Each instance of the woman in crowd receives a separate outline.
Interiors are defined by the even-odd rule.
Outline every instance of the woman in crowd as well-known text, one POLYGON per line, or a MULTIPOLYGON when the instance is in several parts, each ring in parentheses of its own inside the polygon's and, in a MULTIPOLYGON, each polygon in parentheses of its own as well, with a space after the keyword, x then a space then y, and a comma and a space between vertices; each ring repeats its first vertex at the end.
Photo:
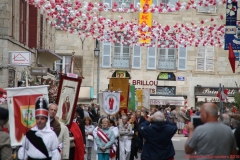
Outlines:
POLYGON ((85 125, 85 129, 86 145, 86 151, 85 158, 83 159, 87 160, 91 160, 91 152, 94 142, 93 144, 94 139, 93 134, 94 126, 92 124, 92 119, 89 117, 85 117, 87 118, 84 118, 85 125))
POLYGON ((102 121, 102 129, 99 129, 97 132, 96 142, 97 146, 98 160, 109 160, 110 156, 110 149, 112 146, 115 140, 114 134, 112 130, 109 127, 110 123, 109 119, 105 118, 103 118, 102 121))
POLYGON ((115 121, 111 119, 109 120, 110 122, 110 130, 112 130, 114 134, 115 140, 115 141, 112 148, 113 149, 113 153, 111 154, 110 155, 110 160, 114 160, 118 157, 117 152, 118 154, 118 140, 119 132, 118 128, 115 124, 115 121))

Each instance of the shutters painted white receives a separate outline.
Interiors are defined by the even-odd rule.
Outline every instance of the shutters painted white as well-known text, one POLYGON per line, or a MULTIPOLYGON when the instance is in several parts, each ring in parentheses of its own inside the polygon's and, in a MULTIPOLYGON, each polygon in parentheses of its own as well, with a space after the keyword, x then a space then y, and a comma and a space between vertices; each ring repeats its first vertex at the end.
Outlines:
POLYGON ((133 46, 133 51, 132 64, 132 68, 135 69, 141 69, 141 47, 139 46, 133 46))
POLYGON ((215 59, 214 50, 214 46, 206 46, 205 50, 207 51, 205 52, 206 58, 206 62, 205 60, 206 66, 206 71, 214 71, 214 57, 215 59))
POLYGON ((207 46, 205 47, 198 47, 196 55, 196 70, 199 71, 214 71, 214 61, 215 57, 214 52, 214 47, 212 46, 207 46))
POLYGON ((134 0, 134 7, 137 7, 138 2, 140 5, 140 0, 134 0))
POLYGON ((176 2, 178 2, 178 0, 169 0, 169 1, 172 5, 176 6, 176 2))
POLYGON ((105 68, 111 68, 111 42, 106 42, 106 41, 102 43, 103 47, 102 45, 102 67, 105 68))
POLYGON ((157 6, 159 5, 158 0, 152 0, 152 4, 156 4, 154 5, 157 6))
POLYGON ((147 62, 147 69, 150 69, 155 70, 156 68, 156 47, 148 47, 147 62))
POLYGON ((112 9, 112 0, 103 0, 103 3, 108 3, 109 4, 109 8, 107 9, 112 9))
POLYGON ((84 74, 82 74, 83 60, 83 56, 79 56, 75 55, 74 57, 73 68, 73 72, 74 74, 78 74, 78 76, 82 76, 84 74))
POLYGON ((205 58, 205 47, 199 47, 197 48, 196 59, 196 70, 199 71, 204 71, 205 69, 205 62, 204 64, 205 58))
POLYGON ((178 70, 186 70, 187 66, 187 48, 185 47, 180 46, 178 49, 178 70))
MULTIPOLYGON (((215 8, 217 7, 212 5, 206 6, 204 4, 200 6, 199 4, 197 10, 198 8, 198 12, 203 13, 216 13, 217 8, 215 8)), ((200 1, 201 0, 197 0, 198 5, 200 1)))

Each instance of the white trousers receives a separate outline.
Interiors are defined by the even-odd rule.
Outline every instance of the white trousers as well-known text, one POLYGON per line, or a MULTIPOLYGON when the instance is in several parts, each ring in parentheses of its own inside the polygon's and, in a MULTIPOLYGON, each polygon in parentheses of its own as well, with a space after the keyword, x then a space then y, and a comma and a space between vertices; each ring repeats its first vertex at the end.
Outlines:
POLYGON ((119 143, 119 160, 129 160, 131 151, 131 140, 120 140, 119 143))

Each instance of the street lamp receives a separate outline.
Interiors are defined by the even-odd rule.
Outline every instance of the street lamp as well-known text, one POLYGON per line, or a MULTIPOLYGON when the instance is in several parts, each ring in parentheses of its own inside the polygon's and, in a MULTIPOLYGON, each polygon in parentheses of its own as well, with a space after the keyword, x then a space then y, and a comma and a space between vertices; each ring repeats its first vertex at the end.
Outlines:
POLYGON ((96 46, 94 50, 94 54, 95 58, 97 58, 98 59, 97 66, 97 103, 99 103, 99 95, 98 97, 99 89, 99 83, 100 79, 99 76, 100 72, 99 67, 99 58, 100 60, 99 56, 100 58, 100 54, 99 43, 97 39, 96 42, 96 46))

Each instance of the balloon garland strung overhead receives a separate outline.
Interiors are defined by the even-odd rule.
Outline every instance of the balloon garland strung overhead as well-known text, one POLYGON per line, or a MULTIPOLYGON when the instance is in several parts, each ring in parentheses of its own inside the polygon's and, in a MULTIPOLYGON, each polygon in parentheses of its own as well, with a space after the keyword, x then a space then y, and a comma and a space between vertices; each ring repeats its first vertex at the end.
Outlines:
MULTIPOLYGON (((87 37, 92 37, 101 41, 106 41, 115 43, 120 42, 126 45, 139 45, 149 47, 175 48, 179 45, 184 46, 202 46, 209 45, 222 47, 224 40, 224 21, 221 26, 213 23, 224 19, 223 15, 217 18, 212 18, 209 20, 201 20, 197 25, 193 23, 189 24, 181 24, 177 23, 173 26, 168 25, 164 26, 153 20, 153 26, 149 27, 145 25, 140 25, 132 21, 126 20, 124 23, 117 20, 112 20, 98 15, 98 12, 108 12, 109 5, 104 3, 81 2, 77 0, 73 3, 69 0, 27 0, 29 3, 34 5, 40 9, 43 14, 46 14, 48 21, 54 26, 64 31, 67 31, 71 33, 78 33, 82 38, 87 37), (151 44, 141 43, 137 42, 139 38, 151 38, 151 44), (148 33, 144 35, 140 35, 138 31, 142 31, 148 33), (119 36, 124 36, 124 41, 120 40, 119 36)), ((129 8, 125 8, 123 3, 119 9, 116 3, 113 4, 112 12, 123 12, 127 13, 140 12, 138 11, 156 13, 180 11, 191 9, 196 9, 200 6, 214 6, 227 3, 225 0, 207 0, 199 1, 198 3, 191 0, 189 3, 183 2, 184 3, 177 2, 176 5, 168 4, 165 9, 163 3, 158 6, 151 5, 150 7, 141 9, 138 3, 135 8, 131 3, 129 8)), ((122 19, 122 16, 118 16, 119 19, 122 19)))

